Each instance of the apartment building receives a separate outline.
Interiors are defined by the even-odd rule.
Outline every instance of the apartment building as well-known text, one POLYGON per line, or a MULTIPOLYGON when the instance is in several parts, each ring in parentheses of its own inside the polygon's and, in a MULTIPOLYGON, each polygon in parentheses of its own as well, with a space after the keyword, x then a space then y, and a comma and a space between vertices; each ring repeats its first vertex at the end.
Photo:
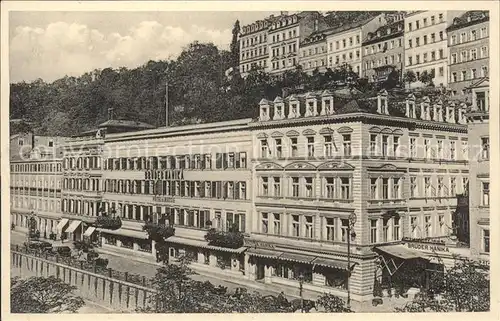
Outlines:
POLYGON ((324 31, 327 35, 328 59, 328 68, 334 68, 344 64, 349 64, 354 72, 356 72, 360 77, 362 74, 362 42, 368 35, 368 33, 376 31, 380 27, 387 23, 384 13, 378 16, 338 27, 324 31))
MULTIPOLYGON (((415 11, 407 14, 404 20, 405 42, 405 66, 404 73, 408 71, 413 71, 418 79, 420 79, 420 75, 425 71, 434 76, 433 83, 437 86, 447 86, 449 77, 448 70, 448 55, 447 34, 446 29, 453 22, 454 18, 463 14, 463 11, 415 11)), ((418 81, 411 86, 417 87, 425 85, 418 81)))
POLYGON ((363 48, 362 53, 362 77, 367 79, 371 82, 380 82, 385 81, 390 73, 397 69, 401 78, 404 61, 404 20, 398 20, 381 27, 374 32, 369 34, 362 44, 363 48))
POLYGON ((323 17, 320 13, 315 11, 309 12, 304 11, 299 13, 289 14, 285 12, 275 18, 270 25, 268 32, 268 50, 270 57, 270 73, 273 75, 279 75, 288 70, 294 70, 299 63, 300 45, 306 37, 313 33, 326 28, 326 23, 323 17))
POLYGON ((265 71, 269 71, 268 35, 268 29, 272 20, 275 18, 271 16, 267 19, 255 21, 251 24, 242 27, 239 37, 240 45, 240 60, 239 67, 241 76, 246 77, 251 68, 255 66, 262 67, 265 71))
POLYGON ((68 138, 62 137, 37 136, 31 133, 10 136, 10 167, 11 175, 10 194, 11 222, 17 230, 28 231, 30 217, 35 218, 36 228, 40 233, 40 237, 49 238, 52 233, 56 233, 56 227, 61 215, 61 205, 62 173, 61 169, 62 151, 60 144, 68 138))
POLYGON ((327 50, 326 35, 321 32, 315 32, 309 36, 304 39, 300 46, 300 64, 304 72, 305 72, 311 75, 316 68, 319 72, 324 73, 327 67, 327 50))
POLYGON ((458 100, 472 102, 470 93, 466 89, 481 78, 488 77, 489 65, 489 11, 469 11, 464 14, 454 19, 451 24, 446 30, 447 32, 449 56, 449 87, 452 97, 458 100))
MULTIPOLYGON (((375 270, 387 275, 387 269, 378 269, 380 256, 405 258, 402 252, 414 257, 430 255, 414 248, 425 248, 418 243, 441 239, 443 243, 452 232, 451 216, 456 206, 456 194, 463 192, 469 175, 467 164, 467 132, 464 106, 457 106, 439 101, 432 101, 427 97, 407 97, 388 103, 395 98, 384 92, 370 99, 352 101, 339 109, 331 92, 324 91, 260 101, 260 120, 251 124, 254 153, 253 183, 255 212, 252 217, 252 230, 249 240, 247 276, 253 280, 298 287, 297 276, 303 276, 305 289, 345 296, 349 287, 353 299, 362 301, 372 297, 375 270), (392 115, 388 104, 400 103, 406 111, 406 118, 392 115), (350 262, 350 266, 347 261, 347 237, 351 237, 350 262), (351 224, 354 233, 349 236, 348 231, 351 224), (417 115, 417 105, 423 111, 417 115)), ((453 261, 448 246, 440 259, 453 261)))
POLYGON ((470 233, 470 246, 472 255, 484 260, 488 259, 490 251, 490 214, 489 210, 490 202, 490 154, 489 121, 489 78, 487 77, 477 81, 468 88, 471 92, 472 102, 470 111, 467 115, 468 123, 468 140, 470 145, 469 156, 470 165, 469 188, 469 211, 470 233))

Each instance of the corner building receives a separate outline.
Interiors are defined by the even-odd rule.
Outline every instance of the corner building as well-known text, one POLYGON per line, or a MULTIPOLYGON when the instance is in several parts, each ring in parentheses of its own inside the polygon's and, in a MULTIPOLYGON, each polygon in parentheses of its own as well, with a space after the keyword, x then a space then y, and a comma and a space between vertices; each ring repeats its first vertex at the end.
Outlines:
POLYGON ((465 188, 461 185, 468 176, 466 153, 460 152, 459 147, 468 144, 464 111, 458 107, 411 96, 400 101, 407 117, 399 117, 389 114, 389 105, 397 104, 385 91, 372 99, 352 101, 340 109, 336 108, 334 94, 325 91, 276 98, 273 102, 261 100, 259 120, 251 124, 254 160, 253 182, 254 210, 251 235, 248 241, 246 276, 253 280, 299 287, 297 276, 304 276, 304 289, 321 293, 326 291, 344 297, 350 289, 353 300, 363 301, 371 298, 375 274, 384 276, 388 273, 378 264, 376 248, 384 245, 405 252, 412 252, 405 240, 446 239, 451 233, 451 216, 456 206, 456 195, 465 188), (351 266, 347 259, 347 244, 349 217, 356 216, 351 237, 351 266))

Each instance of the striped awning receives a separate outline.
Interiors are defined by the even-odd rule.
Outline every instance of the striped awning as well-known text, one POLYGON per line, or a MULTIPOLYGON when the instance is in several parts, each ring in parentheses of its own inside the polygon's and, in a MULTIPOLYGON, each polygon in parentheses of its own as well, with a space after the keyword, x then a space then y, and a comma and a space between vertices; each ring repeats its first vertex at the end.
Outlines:
POLYGON ((97 228, 97 231, 107 234, 115 235, 120 236, 124 236, 134 238, 143 239, 145 240, 149 238, 148 234, 146 232, 142 231, 132 230, 128 229, 120 228, 116 230, 112 230, 97 228))
POLYGON ((167 237, 166 242, 168 242, 173 243, 181 245, 191 246, 195 247, 208 249, 232 253, 238 253, 238 254, 243 252, 248 248, 246 247, 242 247, 234 249, 235 248, 229 248, 214 246, 209 245, 208 242, 200 240, 185 238, 180 237, 176 236, 172 236, 168 238, 167 237))
POLYGON ((310 264, 315 258, 314 256, 310 256, 306 255, 291 253, 287 252, 283 252, 279 257, 280 260, 284 260, 293 262, 300 263, 310 264))
POLYGON ((65 231, 68 233, 72 233, 79 227, 82 222, 78 220, 75 220, 71 222, 67 230, 65 231))
POLYGON ((249 249, 248 249, 247 253, 252 256, 265 258, 272 259, 276 259, 284 252, 280 252, 272 250, 262 249, 251 248, 249 249))
POLYGON ((68 219, 64 218, 62 218, 60 222, 58 224, 56 228, 57 231, 63 232, 63 230, 66 225, 69 221, 68 219))
POLYGON ((333 268, 343 270, 350 270, 356 263, 351 262, 349 266, 347 262, 347 261, 338 260, 319 257, 318 257, 313 260, 312 264, 316 266, 330 267, 333 268))
POLYGON ((84 237, 85 236, 89 237, 95 232, 96 228, 91 226, 89 227, 88 227, 84 233, 84 237))

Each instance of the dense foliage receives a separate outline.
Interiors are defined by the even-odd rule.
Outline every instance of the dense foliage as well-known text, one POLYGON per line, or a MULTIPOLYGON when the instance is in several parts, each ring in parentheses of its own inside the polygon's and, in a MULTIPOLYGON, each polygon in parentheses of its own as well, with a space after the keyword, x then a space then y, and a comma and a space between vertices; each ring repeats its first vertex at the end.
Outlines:
POLYGON ((244 242, 244 238, 243 234, 236 229, 232 229, 226 232, 217 230, 213 228, 208 230, 207 234, 205 235, 205 239, 210 245, 228 248, 239 248, 243 246, 244 242))
POLYGON ((482 312, 490 310, 490 290, 489 267, 478 262, 467 260, 457 260, 453 266, 440 275, 435 275, 430 282, 431 286, 429 291, 424 291, 411 302, 407 304, 402 308, 397 308, 396 311, 401 312, 482 312))
POLYGON ((72 294, 76 287, 70 285, 55 277, 51 276, 47 278, 41 277, 33 277, 26 279, 11 278, 11 313, 50 313, 75 312, 85 304, 82 298, 72 294))

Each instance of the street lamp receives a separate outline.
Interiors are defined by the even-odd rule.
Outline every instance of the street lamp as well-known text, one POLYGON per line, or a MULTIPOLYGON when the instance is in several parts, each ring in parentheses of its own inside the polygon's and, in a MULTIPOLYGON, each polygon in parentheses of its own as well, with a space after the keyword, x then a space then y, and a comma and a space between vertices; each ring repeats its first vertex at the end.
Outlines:
POLYGON ((356 235, 354 231, 352 231, 352 236, 351 234, 351 230, 356 222, 357 217, 355 213, 351 213, 348 218, 347 235, 347 246, 348 274, 347 295, 348 293, 347 300, 347 308, 350 309, 350 278, 351 274, 350 265, 351 267, 350 260, 350 246, 351 236, 354 238, 356 235))
POLYGON ((302 272, 301 271, 298 277, 299 285, 299 293, 301 300, 301 312, 304 313, 304 307, 303 290, 303 285, 305 277, 304 276, 302 272))

